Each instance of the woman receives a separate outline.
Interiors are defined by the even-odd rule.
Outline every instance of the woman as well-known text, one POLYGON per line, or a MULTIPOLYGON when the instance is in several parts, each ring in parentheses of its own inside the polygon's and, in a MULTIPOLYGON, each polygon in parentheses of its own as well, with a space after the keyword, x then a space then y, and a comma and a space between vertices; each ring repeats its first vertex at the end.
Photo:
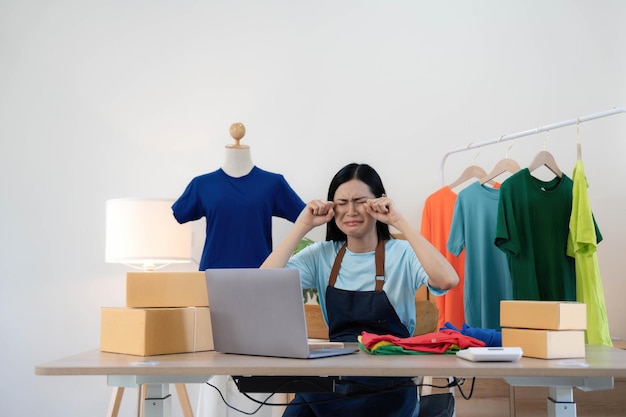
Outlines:
MULTIPOLYGON (((438 251, 410 225, 406 218, 398 212, 394 203, 386 194, 380 177, 370 165, 353 163, 344 167, 334 177, 329 187, 328 201, 314 200, 308 203, 284 241, 272 252, 261 267, 266 268, 288 267, 299 269, 303 288, 317 288, 324 317, 329 327, 329 336, 332 341, 356 342, 362 331, 379 334, 392 334, 399 337, 410 337, 415 327, 414 293, 422 285, 427 285, 434 294, 441 295, 458 284, 458 276, 452 267, 438 251), (294 250, 303 237, 314 228, 323 224, 327 225, 326 241, 314 243, 291 257, 294 250), (396 228, 407 240, 391 239, 389 226, 396 228)), ((349 415, 368 416, 418 416, 419 404, 416 387, 409 378, 347 377, 345 382, 337 386, 334 394, 297 394, 283 415, 288 417, 349 415), (345 396, 338 399, 337 392, 345 396)))

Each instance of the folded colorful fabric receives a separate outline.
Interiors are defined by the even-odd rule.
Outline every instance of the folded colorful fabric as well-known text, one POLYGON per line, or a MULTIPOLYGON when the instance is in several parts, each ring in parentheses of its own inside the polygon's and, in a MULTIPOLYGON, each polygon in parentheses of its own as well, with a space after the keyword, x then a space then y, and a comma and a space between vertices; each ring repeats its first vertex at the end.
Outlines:
MULTIPOLYGON (((396 345, 390 344, 382 345, 378 344, 376 348, 370 349, 366 348, 361 341, 361 336, 358 336, 359 340, 358 347, 363 351, 370 354, 375 355, 427 355, 432 353, 430 352, 422 352, 414 350, 408 350, 396 345)), ((443 353, 454 353, 456 352, 451 350, 443 353)))
POLYGON ((487 347, 502 347, 502 333, 493 329, 479 328, 475 328, 471 327, 466 323, 464 323, 461 331, 449 322, 446 322, 440 330, 449 329, 457 331, 464 335, 472 337, 483 341, 487 347))
POLYGON ((484 347, 485 343, 478 339, 464 335, 457 331, 449 329, 445 329, 438 332, 434 332, 407 338, 402 338, 391 335, 380 335, 364 332, 359 337, 359 344, 362 350, 372 354, 412 354, 435 353, 452 353, 464 348, 471 347, 484 347))

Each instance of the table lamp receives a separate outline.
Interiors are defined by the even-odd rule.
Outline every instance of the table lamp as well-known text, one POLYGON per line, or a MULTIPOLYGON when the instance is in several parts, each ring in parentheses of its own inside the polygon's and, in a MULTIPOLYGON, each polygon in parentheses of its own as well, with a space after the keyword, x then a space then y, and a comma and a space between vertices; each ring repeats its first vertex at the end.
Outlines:
POLYGON ((120 263, 134 268, 149 271, 156 270, 174 263, 189 263, 192 257, 191 238, 191 228, 189 224, 179 224, 175 219, 172 213, 172 207, 174 200, 162 199, 119 198, 106 201, 106 231, 105 262, 110 263, 120 263))

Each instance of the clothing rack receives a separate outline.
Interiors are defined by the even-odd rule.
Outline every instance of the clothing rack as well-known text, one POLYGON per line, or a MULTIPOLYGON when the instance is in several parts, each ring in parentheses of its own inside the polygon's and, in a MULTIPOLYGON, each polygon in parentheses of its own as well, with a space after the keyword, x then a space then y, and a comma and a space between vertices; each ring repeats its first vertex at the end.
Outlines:
POLYGON ((445 153, 440 165, 440 175, 442 186, 445 185, 444 172, 445 162, 449 155, 460 152, 502 142, 536 134, 568 126, 575 125, 585 122, 622 113, 626 113, 626 107, 614 107, 613 109, 601 112, 575 118, 532 129, 526 130, 521 132, 510 134, 476 143, 471 143, 465 147, 453 149, 445 153))

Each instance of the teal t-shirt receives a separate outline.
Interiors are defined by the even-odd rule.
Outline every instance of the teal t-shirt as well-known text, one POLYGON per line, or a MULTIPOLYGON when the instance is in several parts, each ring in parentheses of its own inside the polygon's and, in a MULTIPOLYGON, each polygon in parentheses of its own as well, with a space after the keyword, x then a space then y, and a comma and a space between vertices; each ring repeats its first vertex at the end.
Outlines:
MULTIPOLYGON (((428 276, 408 241, 397 239, 391 239, 385 243, 385 281, 383 289, 401 321, 412 335, 416 325, 415 294, 417 289, 423 285, 428 285, 428 276)), ((344 242, 325 241, 313 243, 291 257, 285 267, 298 269, 303 288, 314 288, 318 290, 319 300, 324 319, 328 323, 326 311, 326 290, 329 280, 331 270, 337 253, 344 242)), ((357 253, 346 250, 335 285, 336 288, 352 291, 373 291, 375 287, 375 252, 357 253)), ((443 295, 446 291, 434 288, 429 286, 429 290, 436 295, 443 295)))
POLYGON ((500 189, 501 194, 499 202, 495 243, 507 256, 513 284, 513 298, 523 300, 560 301, 576 301, 575 263, 573 258, 567 256, 567 244, 570 216, 572 208, 572 180, 564 174, 549 181, 543 181, 532 176, 527 168, 523 168, 503 182, 500 189))
POLYGON ((506 257, 494 244, 497 212, 500 190, 482 185, 477 181, 459 192, 455 205, 447 247, 452 254, 458 256, 464 248, 466 252, 464 276, 464 305, 465 319, 468 325, 472 327, 500 330, 500 301, 512 299, 512 290, 510 274, 506 257))

